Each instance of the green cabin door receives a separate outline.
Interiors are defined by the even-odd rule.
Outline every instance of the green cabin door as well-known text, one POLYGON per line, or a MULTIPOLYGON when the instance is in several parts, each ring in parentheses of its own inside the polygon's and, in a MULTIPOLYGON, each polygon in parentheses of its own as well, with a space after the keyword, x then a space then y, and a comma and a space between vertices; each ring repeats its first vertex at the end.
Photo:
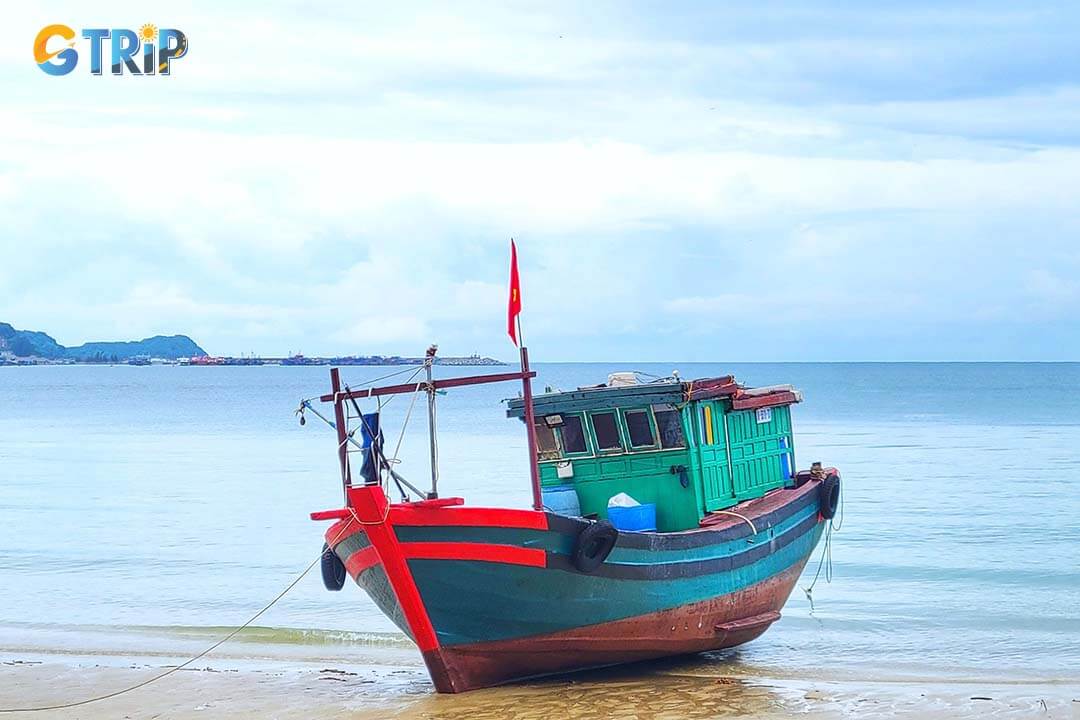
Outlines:
POLYGON ((723 407, 709 400, 700 403, 695 418, 696 431, 695 436, 702 482, 704 508, 706 512, 731 506, 734 502, 734 492, 728 465, 727 451, 724 428, 724 414, 723 407))

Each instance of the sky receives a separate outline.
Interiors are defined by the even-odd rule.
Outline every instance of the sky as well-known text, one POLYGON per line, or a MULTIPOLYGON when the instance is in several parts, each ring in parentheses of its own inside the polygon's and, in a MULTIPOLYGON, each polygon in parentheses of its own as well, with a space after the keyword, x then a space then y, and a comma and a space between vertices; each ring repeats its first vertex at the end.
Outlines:
POLYGON ((419 354, 433 341, 446 353, 515 357, 505 329, 509 238, 517 241, 522 280, 524 334, 534 361, 757 361, 1080 360, 1080 10, 1068 3, 564 3, 190 3, 65 3, 44 1, 7 6, 0 38, 0 321, 51 333, 62 344, 187 333, 212 354, 419 354), (91 76, 85 44, 74 72, 54 78, 36 67, 31 46, 39 29, 48 24, 138 29, 144 22, 183 30, 191 46, 169 77, 91 76))

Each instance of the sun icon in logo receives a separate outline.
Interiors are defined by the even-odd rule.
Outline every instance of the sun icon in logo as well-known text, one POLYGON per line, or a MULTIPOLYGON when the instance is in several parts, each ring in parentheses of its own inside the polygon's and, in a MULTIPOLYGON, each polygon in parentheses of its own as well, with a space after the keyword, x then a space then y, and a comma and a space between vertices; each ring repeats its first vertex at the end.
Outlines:
POLYGON ((139 37, 142 42, 147 43, 153 42, 157 39, 158 33, 158 29, 156 25, 148 23, 141 26, 139 32, 139 37))

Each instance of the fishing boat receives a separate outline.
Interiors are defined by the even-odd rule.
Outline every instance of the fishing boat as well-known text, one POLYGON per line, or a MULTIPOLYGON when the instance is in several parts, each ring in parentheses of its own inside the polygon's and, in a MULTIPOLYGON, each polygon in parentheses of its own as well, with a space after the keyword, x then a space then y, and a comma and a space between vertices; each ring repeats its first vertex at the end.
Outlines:
POLYGON ((312 520, 335 521, 326 531, 321 573, 327 589, 339 591, 350 577, 420 650, 437 691, 455 693, 545 675, 732 647, 755 639, 776 621, 803 568, 839 507, 839 473, 818 463, 797 472, 790 409, 803 398, 792 386, 747 388, 731 376, 684 380, 678 376, 645 380, 634 373, 615 373, 600 385, 533 395, 527 350, 522 343, 520 371, 464 377, 433 378, 434 346, 408 383, 352 389, 332 367, 329 394, 302 401, 298 414, 312 413, 336 430, 344 506, 311 514, 312 520), (437 393, 478 384, 521 381, 521 396, 508 402, 507 416, 525 422, 532 508, 478 507, 439 492, 435 405, 437 393), (399 473, 396 458, 386 457, 378 412, 363 412, 360 402, 397 394, 426 397, 430 439, 431 489, 420 490, 399 473), (319 411, 319 402, 332 406, 332 414, 319 411))

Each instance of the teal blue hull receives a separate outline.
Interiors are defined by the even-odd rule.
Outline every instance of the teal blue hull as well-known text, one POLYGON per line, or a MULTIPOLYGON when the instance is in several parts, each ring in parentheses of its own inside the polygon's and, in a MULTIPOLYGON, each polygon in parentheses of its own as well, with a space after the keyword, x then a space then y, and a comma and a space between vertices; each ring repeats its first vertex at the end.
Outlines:
MULTIPOLYGON (((645 615, 715 598, 749 588, 804 562, 820 538, 823 524, 816 522, 817 507, 810 507, 776 527, 760 533, 752 539, 741 538, 714 546, 685 551, 654 552, 616 546, 606 563, 615 569, 665 566, 688 561, 723 561, 758 546, 767 546, 777 537, 793 530, 799 533, 779 549, 741 567, 688 577, 662 578, 612 577, 549 567, 539 568, 474 561, 444 560, 409 560, 409 565, 439 639, 444 646, 530 637, 645 615)), ((538 545, 546 549, 566 546, 566 541, 556 533, 549 531, 538 545)))

